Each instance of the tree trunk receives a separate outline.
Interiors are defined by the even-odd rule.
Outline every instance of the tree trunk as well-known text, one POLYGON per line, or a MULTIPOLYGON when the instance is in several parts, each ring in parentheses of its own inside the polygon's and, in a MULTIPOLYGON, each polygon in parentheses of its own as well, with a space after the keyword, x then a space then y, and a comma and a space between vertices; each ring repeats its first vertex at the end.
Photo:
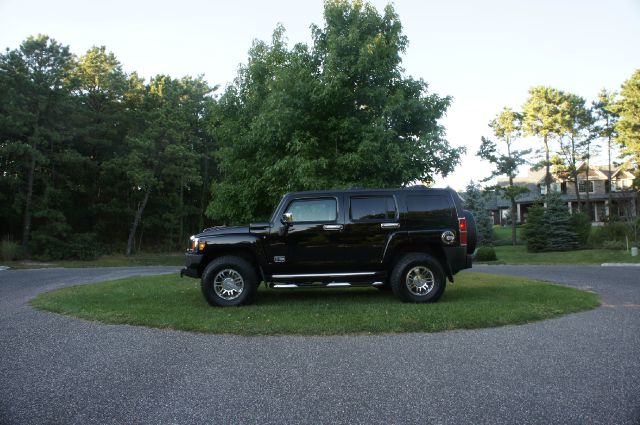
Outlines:
MULTIPOLYGON (((516 244, 517 237, 516 236, 516 202, 514 197, 510 197, 511 205, 511 218, 512 224, 511 222, 512 234, 512 245, 515 246, 516 244)), ((513 190, 513 179, 512 175, 509 175, 509 184, 510 190, 513 190)), ((509 152, 509 157, 510 155, 510 150, 509 152)))
POLYGON ((545 133, 544 137, 545 155, 546 164, 545 162, 545 166, 546 168, 545 179, 545 184, 547 192, 545 193, 549 194, 550 192, 551 177, 550 170, 550 159, 548 143, 548 137, 545 133))
POLYGON ((516 244, 517 239, 516 234, 516 208, 517 210, 515 199, 511 198, 511 218, 512 224, 511 222, 512 232, 512 245, 515 246, 516 244))
MULTIPOLYGON (((35 170, 36 164, 35 153, 32 153, 31 159, 29 167, 27 186, 27 190, 24 209, 23 224, 22 247, 26 252, 30 237, 31 220, 32 218, 31 207, 33 194, 33 190, 35 170)), ((32 148, 35 149, 35 146, 32 148)))
POLYGON ((590 153, 588 148, 587 152, 586 167, 587 165, 586 176, 586 209, 592 221, 596 217, 592 215, 590 201, 590 187, 589 182, 590 160, 590 153))
POLYGON ((208 175, 209 173, 209 158, 208 153, 205 153, 204 158, 204 173, 202 183, 201 198, 200 213, 199 222, 199 226, 198 230, 204 229, 204 217, 206 209, 205 201, 206 197, 206 191, 210 190, 207 183, 209 179, 208 175))
POLYGON ((147 187, 144 197, 142 201, 139 205, 129 234, 126 252, 126 255, 129 256, 133 253, 134 249, 135 241, 135 235, 141 219, 144 210, 148 201, 151 191, 151 187, 147 187))
POLYGON ((176 243, 176 247, 180 247, 183 243, 184 223, 184 190, 183 179, 181 176, 180 196, 179 215, 180 213, 179 222, 179 226, 178 235, 176 243))
POLYGON ((607 144, 608 152, 608 175, 609 181, 608 204, 608 218, 610 222, 610 220, 612 209, 612 186, 613 180, 612 182, 611 160, 611 136, 609 136, 608 139, 608 146, 607 144))
POLYGON ((574 180, 574 185, 576 196, 578 208, 579 212, 582 212, 582 207, 580 194, 579 190, 578 177, 576 174, 576 178, 574 180))

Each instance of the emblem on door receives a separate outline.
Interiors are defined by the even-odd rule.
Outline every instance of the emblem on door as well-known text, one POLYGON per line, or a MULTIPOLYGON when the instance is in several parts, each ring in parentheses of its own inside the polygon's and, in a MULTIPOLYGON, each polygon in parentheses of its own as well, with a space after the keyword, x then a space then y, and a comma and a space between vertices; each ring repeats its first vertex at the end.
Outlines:
POLYGON ((284 256, 274 256, 274 262, 277 263, 284 263, 286 261, 286 257, 284 256))

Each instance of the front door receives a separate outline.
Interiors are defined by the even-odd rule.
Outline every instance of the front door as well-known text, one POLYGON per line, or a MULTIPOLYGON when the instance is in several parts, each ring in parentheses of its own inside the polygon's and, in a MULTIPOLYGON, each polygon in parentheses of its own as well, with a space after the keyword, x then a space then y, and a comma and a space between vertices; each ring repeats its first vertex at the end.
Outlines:
POLYGON ((325 197, 304 197, 292 199, 285 208, 284 212, 292 214, 292 221, 285 232, 273 238, 271 257, 273 275, 321 275, 341 271, 344 260, 341 248, 341 239, 345 230, 339 209, 339 198, 331 196, 325 197))

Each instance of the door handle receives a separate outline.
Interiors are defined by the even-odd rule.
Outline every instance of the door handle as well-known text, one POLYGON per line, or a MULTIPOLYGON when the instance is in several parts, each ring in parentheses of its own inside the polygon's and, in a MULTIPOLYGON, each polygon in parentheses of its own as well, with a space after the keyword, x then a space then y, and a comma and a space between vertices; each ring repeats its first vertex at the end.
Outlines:
POLYGON ((323 225, 323 229, 329 231, 339 231, 343 229, 343 225, 323 225))
POLYGON ((399 228, 401 224, 397 223, 381 223, 381 228, 386 229, 392 229, 399 228))

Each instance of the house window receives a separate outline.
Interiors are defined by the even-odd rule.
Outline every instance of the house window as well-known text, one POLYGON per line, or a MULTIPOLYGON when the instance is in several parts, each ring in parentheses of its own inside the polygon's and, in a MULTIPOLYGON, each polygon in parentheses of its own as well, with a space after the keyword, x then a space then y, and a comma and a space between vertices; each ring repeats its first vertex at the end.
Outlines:
POLYGON ((586 181, 587 180, 582 180, 578 182, 578 188, 580 193, 587 193, 585 192, 593 193, 594 191, 594 183, 592 180, 586 181))
MULTIPOLYGON (((561 183, 557 182, 552 182, 550 185, 550 191, 553 193, 560 193, 562 188, 561 183)), ((547 193, 547 191, 546 184, 542 184, 540 187, 540 191, 542 195, 548 194, 547 193)))

